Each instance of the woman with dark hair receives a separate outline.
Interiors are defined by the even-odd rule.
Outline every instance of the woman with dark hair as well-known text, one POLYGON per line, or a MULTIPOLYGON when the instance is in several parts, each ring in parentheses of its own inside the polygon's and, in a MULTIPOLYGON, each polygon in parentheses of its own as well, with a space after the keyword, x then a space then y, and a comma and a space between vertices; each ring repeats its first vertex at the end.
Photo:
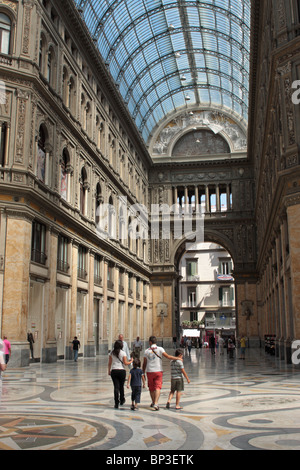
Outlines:
POLYGON ((117 408, 125 403, 124 389, 124 385, 126 377, 126 373, 125 366, 130 365, 134 359, 129 359, 128 362, 126 354, 123 350, 123 342, 118 340, 114 343, 114 347, 113 351, 109 354, 108 369, 108 373, 111 377, 114 385, 114 394, 115 408, 117 408))

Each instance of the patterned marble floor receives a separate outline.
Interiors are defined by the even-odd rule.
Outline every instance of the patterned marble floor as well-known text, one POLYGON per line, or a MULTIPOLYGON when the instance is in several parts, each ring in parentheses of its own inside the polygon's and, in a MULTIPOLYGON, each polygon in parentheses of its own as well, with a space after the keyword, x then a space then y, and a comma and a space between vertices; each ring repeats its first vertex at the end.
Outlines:
POLYGON ((0 408, 0 450, 104 450, 108 451, 141 450, 160 452, 199 450, 300 450, 300 371, 278 363, 276 359, 265 354, 263 350, 246 350, 246 360, 231 359, 225 354, 212 356, 209 350, 192 350, 191 355, 185 354, 184 366, 191 380, 190 385, 186 384, 181 403, 183 410, 175 411, 175 399, 169 409, 165 408, 170 386, 170 364, 164 359, 164 383, 161 395, 159 411, 151 411, 148 388, 144 389, 139 411, 131 411, 130 390, 126 390, 126 403, 118 409, 114 409, 112 381, 107 374, 107 357, 80 358, 78 363, 61 361, 55 364, 33 364, 26 368, 15 369, 9 368, 3 375, 0 408))

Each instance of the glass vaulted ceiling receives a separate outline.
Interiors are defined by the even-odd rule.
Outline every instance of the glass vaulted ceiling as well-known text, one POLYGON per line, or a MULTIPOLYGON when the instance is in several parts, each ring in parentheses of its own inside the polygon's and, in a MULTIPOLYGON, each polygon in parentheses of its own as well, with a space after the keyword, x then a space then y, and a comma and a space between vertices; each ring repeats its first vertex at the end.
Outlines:
POLYGON ((250 0, 195 0, 191 1, 177 0, 74 0, 111 74, 118 86, 132 116, 146 143, 156 127, 165 117, 186 107, 195 109, 204 106, 224 107, 236 113, 247 123, 248 109, 249 61, 250 49, 250 0))

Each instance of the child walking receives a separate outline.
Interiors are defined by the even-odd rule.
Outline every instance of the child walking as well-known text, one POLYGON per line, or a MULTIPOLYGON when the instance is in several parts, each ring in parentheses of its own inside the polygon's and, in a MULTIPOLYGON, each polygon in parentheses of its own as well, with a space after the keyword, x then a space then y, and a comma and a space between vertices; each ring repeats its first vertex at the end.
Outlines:
POLYGON ((180 402, 181 394, 184 389, 184 385, 183 376, 185 377, 188 383, 190 383, 189 377, 187 375, 183 365, 183 350, 178 348, 175 352, 175 356, 179 359, 171 361, 171 388, 166 406, 166 408, 170 408, 170 403, 172 399, 175 392, 176 392, 176 410, 181 410, 180 402))
POLYGON ((131 397, 132 401, 131 410, 137 410, 140 402, 141 397, 142 385, 143 383, 143 388, 145 388, 145 378, 143 370, 141 368, 141 363, 139 359, 135 358, 133 362, 133 367, 130 371, 127 384, 127 388, 131 387, 132 392, 131 397))

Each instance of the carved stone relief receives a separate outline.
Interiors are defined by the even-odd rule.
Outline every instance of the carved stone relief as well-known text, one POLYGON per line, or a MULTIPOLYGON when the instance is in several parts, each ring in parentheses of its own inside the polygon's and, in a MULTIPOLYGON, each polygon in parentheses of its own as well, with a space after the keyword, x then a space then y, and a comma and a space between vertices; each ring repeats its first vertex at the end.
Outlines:
POLYGON ((184 134, 186 130, 190 130, 200 128, 204 130, 211 131, 216 135, 223 134, 231 143, 232 147, 231 151, 246 150, 247 146, 247 137, 245 131, 233 119, 218 111, 207 111, 209 110, 190 113, 185 113, 178 116, 167 124, 159 134, 153 146, 153 155, 171 155, 173 145, 180 135, 184 134))

